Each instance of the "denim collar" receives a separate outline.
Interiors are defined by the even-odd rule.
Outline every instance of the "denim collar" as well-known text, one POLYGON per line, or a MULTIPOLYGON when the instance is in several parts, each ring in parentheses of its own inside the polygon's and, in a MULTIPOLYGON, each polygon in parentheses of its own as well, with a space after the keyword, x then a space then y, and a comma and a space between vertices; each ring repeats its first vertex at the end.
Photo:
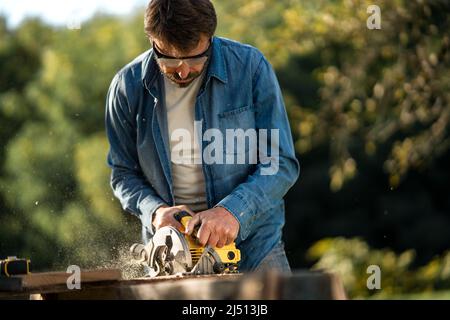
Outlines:
MULTIPOLYGON (((226 72, 224 59, 222 51, 222 47, 220 39, 217 37, 213 37, 213 46, 212 51, 211 60, 208 66, 207 77, 207 81, 212 77, 216 78, 224 83, 227 83, 228 79, 226 72)), ((147 56, 143 59, 142 64, 142 79, 144 86, 148 89, 152 87, 160 72, 159 68, 153 56, 154 55, 153 50, 149 50, 147 56)))

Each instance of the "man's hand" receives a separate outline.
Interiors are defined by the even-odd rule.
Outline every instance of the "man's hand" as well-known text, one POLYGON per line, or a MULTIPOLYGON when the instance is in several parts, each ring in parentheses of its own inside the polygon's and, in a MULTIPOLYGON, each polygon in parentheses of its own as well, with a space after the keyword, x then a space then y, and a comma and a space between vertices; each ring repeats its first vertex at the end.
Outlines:
POLYGON ((168 205, 163 205, 156 210, 153 221, 153 225, 157 230, 165 226, 171 226, 177 228, 179 231, 183 226, 174 218, 174 214, 181 211, 185 211, 192 215, 196 215, 188 206, 182 205, 172 207, 166 206, 168 205))
POLYGON ((187 225, 186 232, 187 234, 191 234, 197 224, 201 224, 197 236, 200 243, 204 246, 207 244, 213 247, 221 248, 225 245, 231 244, 237 237, 240 225, 237 219, 228 211, 222 207, 217 207, 200 212, 194 215, 187 225))

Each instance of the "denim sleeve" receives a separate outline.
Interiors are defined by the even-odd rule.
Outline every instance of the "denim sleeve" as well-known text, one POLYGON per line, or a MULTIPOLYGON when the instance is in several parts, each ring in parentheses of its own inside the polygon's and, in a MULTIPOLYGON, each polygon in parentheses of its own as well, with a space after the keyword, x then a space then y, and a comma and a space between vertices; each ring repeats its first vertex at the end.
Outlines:
POLYGON ((227 196, 220 201, 216 206, 223 207, 232 213, 238 220, 240 224, 239 236, 240 240, 245 240, 251 232, 253 223, 257 218, 258 214, 266 211, 279 202, 296 181, 299 175, 300 169, 299 163, 295 156, 292 136, 282 94, 275 74, 271 66, 265 58, 262 56, 253 79, 253 102, 256 112, 256 129, 267 129, 267 141, 270 149, 277 146, 275 139, 271 139, 271 129, 279 129, 278 155, 274 152, 267 153, 268 157, 260 157, 255 172, 248 177, 246 181, 238 186, 227 196), (270 170, 270 160, 278 166, 275 170, 270 170))
POLYGON ((138 160, 138 156, 136 146, 136 127, 132 110, 134 109, 130 104, 125 89, 125 84, 123 76, 120 72, 113 80, 108 91, 106 106, 106 115, 105 120, 107 137, 109 141, 110 147, 107 159, 107 163, 112 170, 111 175, 110 184, 115 196, 119 199, 123 209, 135 215, 140 218, 142 223, 150 233, 154 232, 152 224, 152 217, 157 208, 165 204, 148 182, 142 172, 138 160))

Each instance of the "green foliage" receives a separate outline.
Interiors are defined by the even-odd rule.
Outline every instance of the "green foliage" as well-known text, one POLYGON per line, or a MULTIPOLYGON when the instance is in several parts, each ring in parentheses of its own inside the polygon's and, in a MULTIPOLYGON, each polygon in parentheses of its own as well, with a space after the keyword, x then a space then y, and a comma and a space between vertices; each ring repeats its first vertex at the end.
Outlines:
POLYGON ((77 178, 77 182, 84 199, 89 205, 92 212, 107 225, 119 228, 121 224, 120 213, 117 209, 116 201, 109 186, 110 174, 110 169, 104 164, 108 149, 108 145, 103 134, 99 134, 87 139, 77 146, 75 153, 75 158, 77 178))
POLYGON ((292 69, 294 56, 317 64, 309 79, 298 76, 289 80, 297 82, 296 90, 287 94, 293 96, 288 105, 294 132, 297 136, 296 147, 299 154, 304 154, 324 144, 330 148, 331 163, 330 170, 330 189, 338 192, 346 182, 354 178, 358 169, 356 156, 360 151, 351 149, 354 144, 363 143, 365 155, 373 157, 379 147, 389 145, 390 153, 384 160, 384 167, 389 176, 390 185, 396 188, 409 170, 424 168, 434 159, 445 153, 450 147, 448 128, 449 121, 450 57, 450 18, 448 1, 400 1, 382 0, 375 3, 380 7, 382 16, 382 30, 370 30, 366 28, 367 9, 374 2, 367 0, 330 1, 295 1, 232 0, 224 2, 217 2, 217 6, 226 12, 222 17, 224 29, 232 36, 255 45, 262 50, 276 67, 283 67, 300 72, 299 68, 292 69), (316 101, 305 100, 298 88, 316 81, 320 84, 316 101), (230 8, 241 8, 237 12, 230 8))
POLYGON ((436 257, 426 265, 419 268, 413 268, 412 264, 415 256, 415 250, 410 250, 397 254, 389 249, 371 249, 365 242, 358 238, 349 239, 341 238, 326 238, 315 243, 307 252, 308 258, 316 262, 313 268, 333 272, 340 276, 349 297, 354 298, 387 298, 409 294, 425 293, 450 288, 450 251, 440 257, 436 257), (377 265, 381 271, 381 288, 370 290, 367 286, 367 280, 371 274, 367 270, 370 265, 377 265))
POLYGON ((0 51, 0 62, 2 69, 0 80, 0 139, 2 143, 2 169, 0 173, 2 223, 0 227, 0 251, 2 256, 7 254, 31 257, 35 269, 63 268, 70 262, 83 266, 98 266, 118 255, 121 249, 140 239, 139 222, 124 215, 120 206, 113 196, 109 186, 109 169, 106 165, 107 143, 104 131, 104 108, 106 93, 111 79, 120 68, 146 49, 146 39, 143 32, 123 32, 134 28, 143 21, 140 15, 127 21, 105 16, 98 16, 87 23, 79 31, 50 28, 38 20, 27 20, 15 30, 0 28, 3 46, 0 51))

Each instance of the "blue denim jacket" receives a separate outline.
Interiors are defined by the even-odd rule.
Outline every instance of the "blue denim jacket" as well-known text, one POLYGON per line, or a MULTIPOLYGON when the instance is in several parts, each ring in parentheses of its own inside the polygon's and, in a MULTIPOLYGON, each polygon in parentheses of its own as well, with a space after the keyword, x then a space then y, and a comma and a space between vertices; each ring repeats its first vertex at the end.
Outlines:
MULTIPOLYGON (((211 57, 204 80, 197 97, 195 108, 195 119, 202 122, 202 132, 213 127, 222 131, 235 128, 248 129, 279 129, 279 169, 275 175, 261 175, 264 163, 253 164, 202 164, 205 181, 208 207, 222 206, 232 213, 241 224, 236 244, 241 251, 240 270, 253 270, 281 239, 282 229, 285 222, 284 196, 299 176, 299 164, 295 156, 291 132, 280 88, 273 69, 261 52, 253 47, 223 38, 214 37, 211 57)), ((110 183, 115 195, 120 201, 123 209, 139 217, 145 230, 151 234, 154 230, 151 221, 153 213, 163 204, 174 206, 167 122, 164 100, 164 88, 162 76, 153 56, 153 52, 149 49, 117 73, 112 82, 108 93, 106 107, 106 129, 110 147, 107 161, 112 170, 110 183)), ((209 142, 202 141, 202 150, 209 142)))

